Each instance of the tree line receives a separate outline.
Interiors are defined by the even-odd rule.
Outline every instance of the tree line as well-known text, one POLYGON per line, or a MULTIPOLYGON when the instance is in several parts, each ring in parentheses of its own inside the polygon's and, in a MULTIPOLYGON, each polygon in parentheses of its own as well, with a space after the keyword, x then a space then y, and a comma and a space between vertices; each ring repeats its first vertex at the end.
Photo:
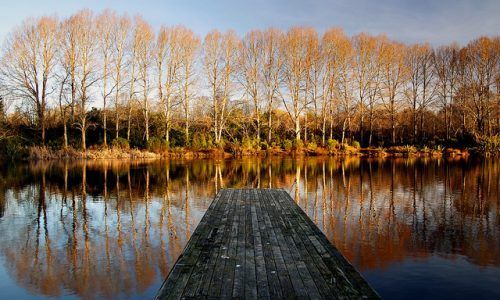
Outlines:
POLYGON ((342 144, 356 140, 364 147, 402 144, 469 143, 500 134, 500 37, 480 37, 462 47, 457 44, 435 47, 424 43, 411 45, 392 40, 386 36, 363 33, 350 37, 339 28, 328 29, 321 35, 312 27, 293 27, 286 31, 273 28, 251 31, 241 37, 231 30, 224 32, 212 30, 202 38, 184 26, 162 26, 156 30, 140 16, 131 17, 108 10, 96 14, 89 10, 82 10, 65 19, 49 16, 28 19, 11 31, 4 43, 0 64, 1 138, 22 135, 27 143, 44 145, 54 143, 63 148, 74 146, 84 150, 91 144, 109 145, 110 140, 126 139, 132 145, 143 147, 152 139, 164 141, 167 145, 190 146, 203 140, 204 145, 220 146, 250 140, 258 147, 263 143, 280 145, 286 138, 297 143, 312 142, 323 145, 336 138, 342 144))

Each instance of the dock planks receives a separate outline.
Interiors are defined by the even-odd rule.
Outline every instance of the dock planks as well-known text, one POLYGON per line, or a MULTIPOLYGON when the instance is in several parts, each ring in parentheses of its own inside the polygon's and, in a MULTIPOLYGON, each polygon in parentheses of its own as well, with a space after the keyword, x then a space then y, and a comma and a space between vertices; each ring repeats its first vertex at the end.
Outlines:
POLYGON ((320 230, 293 200, 286 191, 277 189, 223 189, 218 193, 200 222, 174 267, 158 292, 157 299, 203 298, 288 299, 300 298, 305 299, 368 298, 373 299, 380 298, 360 275, 328 240, 320 230))

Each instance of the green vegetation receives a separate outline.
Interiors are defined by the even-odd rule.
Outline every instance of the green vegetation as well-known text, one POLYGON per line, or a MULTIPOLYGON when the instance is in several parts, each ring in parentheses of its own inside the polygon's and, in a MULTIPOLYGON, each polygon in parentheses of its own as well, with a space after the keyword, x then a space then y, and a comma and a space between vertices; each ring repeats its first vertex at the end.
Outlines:
POLYGON ((122 150, 129 150, 130 148, 129 141, 123 138, 119 137, 112 141, 112 148, 122 150))
POLYGON ((170 149, 169 144, 169 142, 164 139, 162 139, 155 137, 151 137, 147 142, 147 150, 156 153, 161 153, 166 152, 170 149))
POLYGON ((481 140, 480 145, 482 151, 490 155, 496 155, 500 154, 500 135, 495 135, 497 136, 487 137, 481 140))

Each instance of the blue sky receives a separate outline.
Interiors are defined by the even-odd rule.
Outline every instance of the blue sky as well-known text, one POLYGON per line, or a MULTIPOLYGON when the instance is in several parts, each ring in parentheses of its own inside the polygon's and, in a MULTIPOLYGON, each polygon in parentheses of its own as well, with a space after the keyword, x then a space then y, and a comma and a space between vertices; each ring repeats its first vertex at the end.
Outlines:
POLYGON ((0 40, 2 41, 8 32, 25 18, 30 16, 51 15, 55 14, 61 17, 67 16, 82 8, 90 8, 97 12, 108 7, 119 12, 126 12, 130 15, 140 14, 154 26, 181 24, 185 25, 201 35, 215 28, 221 30, 234 29, 241 35, 253 28, 265 28, 270 26, 286 29, 295 25, 307 25, 315 27, 320 33, 326 28, 333 26, 343 27, 348 34, 352 35, 360 32, 385 33, 390 37, 405 42, 429 42, 434 45, 446 44, 455 41, 463 44, 481 35, 500 35, 500 0, 494 0, 398 0, 339 0, 335 1, 323 0, 300 1, 296 0, 257 0, 253 1, 207 0, 162 1, 158 0, 129 1, 125 0, 82 0, 78 1, 70 0, 63 1, 45 0, 32 1, 16 0, 0 0, 0 40))

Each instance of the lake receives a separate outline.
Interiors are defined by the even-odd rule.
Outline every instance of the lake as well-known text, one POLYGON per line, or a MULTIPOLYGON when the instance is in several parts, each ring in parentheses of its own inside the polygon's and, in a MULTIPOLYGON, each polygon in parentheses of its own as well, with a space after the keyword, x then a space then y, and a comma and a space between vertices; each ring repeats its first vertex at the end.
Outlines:
POLYGON ((284 188, 340 251, 360 272, 381 296, 387 299, 416 298, 500 298, 500 162, 492 159, 440 159, 422 158, 374 159, 313 157, 296 159, 276 157, 220 160, 178 160, 147 162, 105 161, 4 164, 0 171, 0 299, 24 299, 53 297, 94 299, 99 298, 152 298, 176 261, 214 196, 221 188, 238 187, 284 188))

